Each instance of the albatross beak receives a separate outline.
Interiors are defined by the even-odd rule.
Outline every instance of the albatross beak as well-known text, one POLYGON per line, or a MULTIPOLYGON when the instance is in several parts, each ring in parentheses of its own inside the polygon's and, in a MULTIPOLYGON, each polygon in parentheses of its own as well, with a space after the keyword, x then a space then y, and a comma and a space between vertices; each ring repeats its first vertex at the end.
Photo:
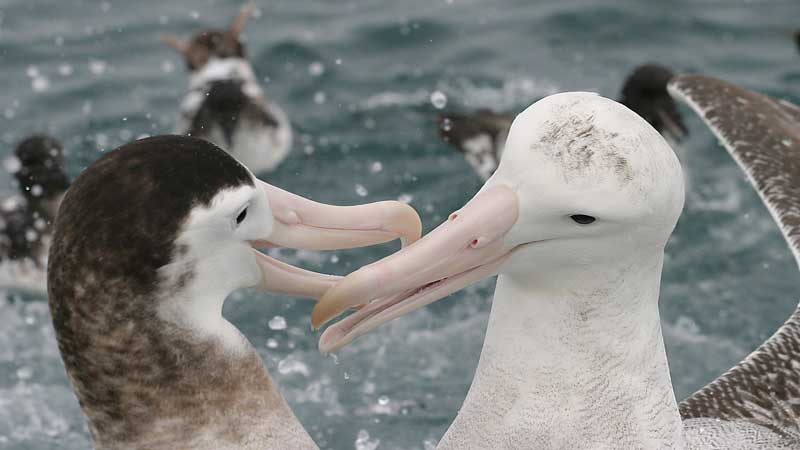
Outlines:
POLYGON ((260 185, 267 194, 275 221, 272 232, 268 239, 269 243, 280 246, 313 250, 329 250, 367 246, 386 242, 400 238, 404 245, 416 241, 421 236, 421 222, 415 210, 405 203, 394 201, 386 201, 354 206, 335 206, 318 203, 268 184, 259 180, 260 185))
POLYGON ((358 336, 373 330, 381 324, 440 299, 479 280, 496 274, 499 267, 512 251, 504 242, 504 237, 518 219, 518 197, 509 187, 495 186, 477 195, 460 210, 450 215, 449 219, 419 241, 375 263, 365 266, 345 277, 325 293, 312 312, 312 325, 317 328, 352 306, 370 303, 353 314, 328 328, 322 335, 319 345, 321 351, 330 352, 342 347, 358 336))
MULTIPOLYGON (((274 221, 271 233, 264 239, 251 242, 254 247, 286 247, 311 250, 332 250, 367 246, 386 242, 400 238, 404 245, 416 241, 421 236, 421 222, 415 210, 408 205, 397 201, 386 201, 354 206, 335 206, 318 203, 257 180, 258 184, 267 195, 274 221)), ((318 298, 342 277, 320 274, 291 266, 254 250, 256 261, 262 273, 262 281, 259 288, 267 291, 305 297, 318 298)))

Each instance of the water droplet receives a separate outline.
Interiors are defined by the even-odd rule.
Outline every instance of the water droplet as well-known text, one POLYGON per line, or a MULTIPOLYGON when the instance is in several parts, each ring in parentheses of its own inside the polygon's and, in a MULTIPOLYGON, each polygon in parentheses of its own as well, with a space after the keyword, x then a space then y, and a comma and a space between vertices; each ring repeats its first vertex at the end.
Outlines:
POLYGON ((10 173, 15 173, 21 169, 21 163, 19 159, 13 156, 7 158, 2 162, 6 170, 10 173))
POLYGON ((342 63, 342 59, 340 58, 336 58, 335 63, 337 65, 341 65, 342 63))
POLYGON ((46 91, 49 87, 50 83, 46 77, 41 76, 33 79, 32 82, 32 89, 36 92, 42 92, 46 91))
POLYGON ((107 147, 108 143, 108 138, 106 134, 102 133, 97 133, 95 136, 95 142, 98 148, 103 148, 107 147))
POLYGON ((350 377, 349 373, 345 371, 343 374, 343 378, 346 380, 350 380, 350 377))
POLYGON ((268 323, 268 327, 272 330, 285 330, 287 327, 287 323, 284 317, 277 315, 270 319, 268 323))
POLYGON ((107 67, 107 62, 100 60, 93 59, 89 61, 88 67, 91 73, 97 76, 103 75, 106 71, 107 67))
POLYGON ((191 10, 190 15, 191 18, 196 20, 199 19, 200 16, 198 11, 192 11, 191 10))
POLYGON ((18 379, 23 380, 29 380, 33 375, 33 369, 27 366, 24 366, 19 368, 16 372, 18 379))
POLYGON ((452 128, 452 122, 450 118, 444 118, 442 122, 441 127, 443 131, 450 131, 452 128))
POLYGON ((436 109, 442 109, 446 106, 447 102, 447 97, 443 92, 436 90, 430 96, 430 101, 436 109))
POLYGON ((370 171, 373 173, 378 173, 382 171, 383 167, 381 162, 379 161, 375 161, 371 166, 370 171))
POLYGON ((34 65, 31 65, 27 67, 26 72, 27 76, 31 78, 35 78, 35 77, 39 76, 39 72, 38 67, 34 65))
POLYGON ((307 366, 302 362, 295 359, 287 358, 280 361, 278 365, 278 370, 282 375, 299 374, 307 377, 311 374, 307 366))
POLYGON ((279 345, 277 340, 273 338, 268 338, 266 342, 266 344, 267 348, 274 349, 278 347, 278 345, 279 345))
POLYGON ((330 261, 335 264, 339 262, 339 258, 337 254, 336 256, 335 254, 331 256, 330 261))
POLYGON ((378 404, 382 406, 384 406, 388 404, 389 403, 389 399, 388 396, 383 395, 378 398, 378 404))
POLYGON ((364 186, 360 184, 356 184, 355 187, 355 193, 361 197, 364 197, 368 195, 368 191, 364 186))
POLYGON ((60 75, 66 77, 72 75, 74 71, 73 67, 69 64, 66 63, 62 64, 58 67, 58 71, 60 75))
POLYGON ((38 197, 42 195, 43 191, 43 189, 41 185, 37 184, 31 187, 31 193, 33 196, 38 197))
POLYGON ((409 202, 410 204, 413 199, 413 195, 405 193, 403 193, 396 199, 400 202, 408 204, 409 202))
POLYGON ((319 91, 314 94, 314 95, 313 99, 316 104, 322 104, 326 102, 326 100, 327 96, 326 96, 325 92, 319 91))
POLYGON ((427 440, 423 441, 424 450, 436 450, 436 441, 435 441, 431 439, 425 439, 427 440))
POLYGON ((317 77, 323 75, 325 71, 325 67, 323 63, 318 61, 315 61, 310 64, 308 68, 309 74, 315 77, 317 77))

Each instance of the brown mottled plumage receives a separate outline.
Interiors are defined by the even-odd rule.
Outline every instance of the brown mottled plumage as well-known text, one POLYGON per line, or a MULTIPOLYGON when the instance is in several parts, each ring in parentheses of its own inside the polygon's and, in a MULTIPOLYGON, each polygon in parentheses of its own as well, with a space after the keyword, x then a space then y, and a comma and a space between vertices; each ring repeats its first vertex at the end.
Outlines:
POLYGON ((48 279, 49 301, 58 344, 70 379, 88 420, 97 449, 241 449, 316 448, 289 409, 262 364, 257 352, 239 335, 242 344, 233 349, 215 337, 162 319, 159 309, 185 295, 187 286, 194 281, 192 252, 174 242, 193 207, 207 205, 220 190, 255 184, 250 172, 223 151, 208 142, 190 137, 162 136, 135 141, 103 156, 79 176, 67 193, 56 222, 54 243, 50 255, 48 279), (167 264, 185 269, 173 272, 162 271, 167 264))

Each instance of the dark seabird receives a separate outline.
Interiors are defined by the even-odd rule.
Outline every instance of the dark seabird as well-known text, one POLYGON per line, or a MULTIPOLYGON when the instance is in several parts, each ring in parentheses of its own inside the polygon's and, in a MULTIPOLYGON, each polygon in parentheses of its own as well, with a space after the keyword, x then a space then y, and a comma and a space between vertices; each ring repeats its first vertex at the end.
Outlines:
POLYGON ((60 202, 69 185, 69 180, 64 170, 63 151, 62 146, 55 138, 45 135, 34 135, 26 138, 18 144, 11 159, 7 161, 7 167, 12 172, 21 195, 6 199, 0 207, 0 285, 4 288, 15 288, 40 292, 45 291, 45 272, 48 251, 52 236, 52 224, 59 207, 60 202))
POLYGON ((798 30, 796 30, 794 34, 794 41, 797 48, 798 52, 800 52, 800 29, 798 30))
POLYGON ((229 154, 203 139, 181 136, 160 136, 134 141, 102 156, 81 174, 66 193, 57 218, 48 271, 49 302, 58 344, 67 372, 88 422, 96 449, 304 450, 318 449, 285 402, 252 345, 221 313, 224 300, 233 290, 248 287, 316 299, 339 278, 295 268, 256 251, 253 247, 282 246, 319 250, 356 247, 388 241, 400 237, 411 243, 420 235, 420 220, 411 207, 398 202, 380 202, 366 205, 341 207, 319 204, 262 182, 229 154))
MULTIPOLYGON (((796 310, 782 328, 742 362, 679 404, 674 397, 661 330, 658 303, 664 248, 683 207, 684 191, 681 166, 667 142, 639 116, 617 103, 590 93, 567 93, 546 97, 515 118, 499 168, 477 195, 440 226, 413 245, 348 275, 326 293, 312 312, 312 323, 318 327, 352 305, 367 305, 327 329, 320 339, 321 351, 333 351, 386 322, 442 298, 478 280, 499 273, 481 357, 472 385, 457 417, 438 446, 443 450, 511 449, 748 450, 800 449, 800 309, 796 310)), ((796 258, 800 261, 800 108, 710 77, 680 75, 671 81, 669 91, 695 108, 746 173, 779 224, 796 258)))
POLYGON ((208 140, 225 149, 256 173, 272 170, 283 160, 291 149, 292 139, 291 125, 286 115, 279 106, 265 97, 247 57, 245 46, 239 38, 250 15, 250 8, 245 6, 227 30, 212 29, 201 31, 188 42, 169 34, 161 36, 165 42, 184 56, 190 74, 189 91, 182 103, 178 132, 208 140))
MULTIPOLYGON (((450 113, 438 117, 440 134, 443 140, 451 144, 464 154, 466 159, 480 177, 485 181, 496 170, 514 115, 499 113, 486 109, 481 109, 475 112, 466 114, 450 113)), ((631 109, 650 123, 654 128, 677 142, 684 138, 688 132, 674 102, 667 91, 667 83, 674 73, 667 68, 656 64, 644 64, 634 69, 624 82, 619 102, 631 109)))

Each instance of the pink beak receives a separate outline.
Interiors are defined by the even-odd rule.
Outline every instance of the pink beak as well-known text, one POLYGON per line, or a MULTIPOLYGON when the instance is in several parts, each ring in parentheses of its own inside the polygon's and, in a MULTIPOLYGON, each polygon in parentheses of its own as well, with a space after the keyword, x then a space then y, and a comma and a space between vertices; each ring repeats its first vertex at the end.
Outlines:
MULTIPOLYGON (((374 245, 400 238, 404 244, 416 241, 421 236, 421 222, 416 212, 409 205, 395 201, 386 201, 354 206, 335 206, 318 203, 257 180, 258 185, 263 189, 268 197, 274 221, 272 232, 266 239, 252 242, 253 247, 273 247, 278 246, 314 250, 330 250, 374 245)), ((274 292, 306 297, 319 298, 342 277, 316 273, 292 266, 253 250, 262 273, 261 289, 274 292)))
POLYGON ((370 303, 350 316, 328 328, 322 335, 319 345, 321 351, 330 352, 342 347, 358 336, 367 333, 384 323, 440 299, 481 279, 494 275, 511 250, 504 242, 504 237, 518 219, 518 197, 509 187, 495 186, 477 195, 460 210, 452 214, 448 220, 417 242, 379 261, 361 268, 347 276, 325 293, 312 312, 312 326, 318 327, 355 305, 370 303))

